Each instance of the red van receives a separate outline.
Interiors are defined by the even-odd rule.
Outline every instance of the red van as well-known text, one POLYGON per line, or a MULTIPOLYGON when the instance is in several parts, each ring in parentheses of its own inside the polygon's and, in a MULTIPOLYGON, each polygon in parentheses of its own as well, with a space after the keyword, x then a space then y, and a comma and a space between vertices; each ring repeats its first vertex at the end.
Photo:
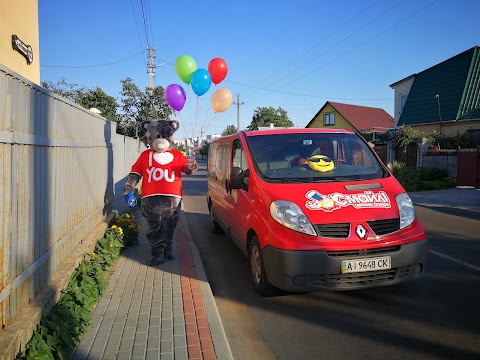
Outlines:
POLYGON ((417 218, 413 203, 403 188, 365 140, 353 131, 333 129, 275 129, 244 132, 216 139, 209 146, 207 170, 208 185, 207 196, 212 232, 224 231, 249 259, 253 286, 262 296, 272 295, 279 289, 296 292, 305 292, 355 289, 395 284, 416 278, 425 271, 427 252, 427 236, 424 228, 417 218))

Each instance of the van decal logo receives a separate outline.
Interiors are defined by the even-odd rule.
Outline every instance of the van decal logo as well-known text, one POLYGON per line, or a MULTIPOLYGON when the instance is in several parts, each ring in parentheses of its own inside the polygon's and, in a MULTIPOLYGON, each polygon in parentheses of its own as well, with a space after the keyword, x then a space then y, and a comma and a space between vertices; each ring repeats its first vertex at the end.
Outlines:
POLYGON ((387 208, 391 208, 391 203, 389 197, 383 190, 375 193, 372 191, 365 191, 361 193, 349 194, 345 194, 336 192, 328 195, 324 195, 315 190, 310 190, 304 195, 307 199, 305 206, 311 210, 322 210, 328 212, 344 207, 351 206, 357 209, 387 208))

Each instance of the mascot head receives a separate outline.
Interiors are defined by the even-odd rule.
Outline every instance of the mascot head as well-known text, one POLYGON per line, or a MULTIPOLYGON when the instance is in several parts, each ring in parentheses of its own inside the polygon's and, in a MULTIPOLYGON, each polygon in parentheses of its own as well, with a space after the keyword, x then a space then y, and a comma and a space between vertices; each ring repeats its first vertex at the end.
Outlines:
POLYGON ((164 152, 169 149, 173 141, 173 137, 174 133, 178 130, 179 126, 179 122, 175 120, 155 120, 153 121, 143 121, 141 126, 145 130, 146 134, 146 138, 150 148, 156 152, 164 152))
POLYGON ((334 169, 334 163, 331 159, 324 155, 317 155, 310 157, 308 160, 308 166, 313 170, 321 172, 325 172, 330 171, 334 169))

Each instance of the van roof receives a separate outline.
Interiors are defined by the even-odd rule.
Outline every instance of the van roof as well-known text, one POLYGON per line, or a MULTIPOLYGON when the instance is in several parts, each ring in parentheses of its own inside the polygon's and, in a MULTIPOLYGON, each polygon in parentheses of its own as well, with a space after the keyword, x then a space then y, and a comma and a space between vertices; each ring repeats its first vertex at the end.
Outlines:
MULTIPOLYGON (((245 131, 241 131, 241 133, 244 133, 246 137, 256 136, 271 135, 285 134, 312 133, 347 133, 352 134, 356 132, 348 129, 336 129, 314 128, 274 128, 272 129, 259 130, 245 131)), ((228 135, 222 137, 213 139, 211 142, 221 141, 237 135, 238 133, 234 134, 228 135)))
POLYGON ((354 133, 354 131, 347 129, 337 129, 315 128, 276 128, 278 129, 273 128, 273 129, 246 131, 244 135, 248 136, 268 135, 275 134, 287 134, 308 133, 354 133))

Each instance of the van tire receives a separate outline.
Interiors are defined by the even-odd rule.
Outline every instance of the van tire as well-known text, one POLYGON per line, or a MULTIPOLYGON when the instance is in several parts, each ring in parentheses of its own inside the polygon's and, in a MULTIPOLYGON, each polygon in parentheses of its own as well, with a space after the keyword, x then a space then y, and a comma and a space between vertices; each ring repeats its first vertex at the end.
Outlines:
POLYGON ((256 291, 262 296, 270 296, 274 295, 278 292, 277 288, 270 284, 266 276, 262 252, 259 241, 257 236, 253 236, 249 248, 249 258, 250 268, 253 286, 256 291))
POLYGON ((219 224, 216 222, 214 213, 213 208, 210 204, 210 229, 213 233, 217 234, 221 232, 222 230, 219 224))

